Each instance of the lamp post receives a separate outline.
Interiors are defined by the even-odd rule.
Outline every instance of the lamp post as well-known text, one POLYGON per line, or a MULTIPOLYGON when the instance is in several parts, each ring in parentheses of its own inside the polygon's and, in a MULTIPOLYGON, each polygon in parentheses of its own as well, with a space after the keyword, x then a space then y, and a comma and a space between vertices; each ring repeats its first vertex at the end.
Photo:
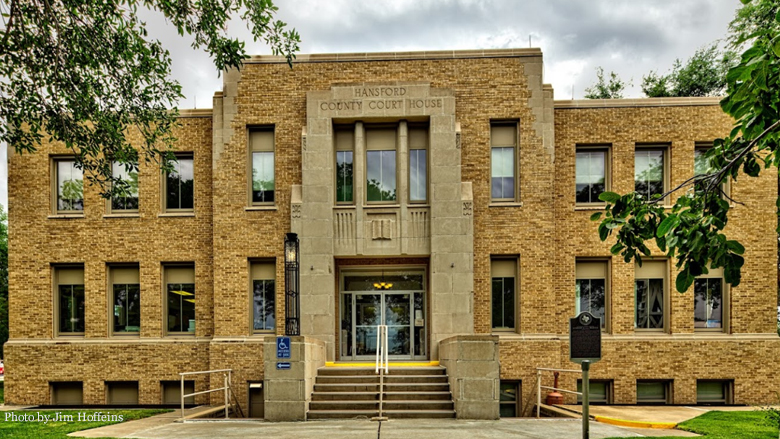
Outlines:
POLYGON ((285 237, 284 246, 285 270, 285 336, 300 336, 300 287, 299 264, 299 240, 296 233, 287 233, 285 237))

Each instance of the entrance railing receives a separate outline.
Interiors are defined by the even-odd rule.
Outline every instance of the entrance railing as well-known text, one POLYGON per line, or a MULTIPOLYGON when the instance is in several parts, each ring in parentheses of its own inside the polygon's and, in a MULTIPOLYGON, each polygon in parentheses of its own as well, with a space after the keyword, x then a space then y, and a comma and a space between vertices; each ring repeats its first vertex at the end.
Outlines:
POLYGON ((536 417, 539 418, 541 409, 541 390, 543 389, 550 390, 572 394, 581 395, 583 394, 580 392, 572 391, 560 388, 554 387, 542 386, 541 384, 543 371, 552 372, 574 373, 579 374, 583 373, 579 370, 556 369, 552 368, 536 368, 537 372, 537 394, 536 417))
POLYGON ((375 372, 380 375, 379 394, 379 419, 383 419, 383 405, 384 383, 384 374, 389 372, 388 341, 388 329, 387 325, 377 325, 377 342, 376 363, 375 372))
POLYGON ((181 382, 181 419, 184 420, 184 412, 185 398, 214 392, 223 391, 224 393, 224 415, 225 419, 229 419, 229 410, 231 396, 234 399, 238 410, 242 411, 238 402, 232 394, 231 383, 232 369, 221 369, 219 370, 215 370, 179 373, 181 382), (185 376, 204 374, 213 374, 215 373, 222 373, 224 378, 224 385, 223 387, 187 394, 185 394, 185 376))

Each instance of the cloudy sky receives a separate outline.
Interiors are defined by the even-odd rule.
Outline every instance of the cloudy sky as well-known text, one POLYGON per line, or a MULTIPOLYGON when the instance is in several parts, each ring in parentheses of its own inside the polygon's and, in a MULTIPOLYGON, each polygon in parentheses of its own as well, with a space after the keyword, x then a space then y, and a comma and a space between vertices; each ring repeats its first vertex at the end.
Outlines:
MULTIPOLYGON (((585 89, 595 81, 595 70, 599 65, 633 83, 627 90, 626 97, 640 97, 641 76, 652 70, 666 72, 676 58, 687 59, 700 47, 724 37, 729 23, 740 4, 739 0, 397 0, 385 3, 361 0, 277 0, 278 16, 301 34, 301 53, 359 52, 512 48, 532 46, 543 49, 545 65, 544 80, 554 86, 556 99, 581 98, 585 89)), ((180 102, 180 108, 210 108, 213 93, 221 88, 221 80, 207 55, 189 48, 189 40, 183 38, 157 14, 145 14, 151 37, 160 39, 173 56, 173 75, 182 85, 186 99, 180 102)), ((260 42, 253 42, 243 23, 234 20, 229 29, 230 34, 246 40, 250 54, 269 54, 268 48, 260 42)), ((0 204, 7 205, 6 148, 0 148, 0 204)))

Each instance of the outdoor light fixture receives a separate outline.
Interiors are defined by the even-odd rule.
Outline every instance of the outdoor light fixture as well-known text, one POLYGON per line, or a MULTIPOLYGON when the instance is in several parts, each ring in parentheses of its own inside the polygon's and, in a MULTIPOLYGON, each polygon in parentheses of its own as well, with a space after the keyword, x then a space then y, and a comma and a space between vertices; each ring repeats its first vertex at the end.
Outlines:
POLYGON ((382 281, 377 283, 378 282, 373 283, 374 288, 382 290, 382 289, 386 290, 392 288, 393 284, 391 283, 386 283, 384 280, 384 272, 382 272, 382 281))
POLYGON ((299 240, 296 233, 287 233, 284 242, 285 274, 285 335, 290 336, 300 336, 300 301, 299 250, 299 240))

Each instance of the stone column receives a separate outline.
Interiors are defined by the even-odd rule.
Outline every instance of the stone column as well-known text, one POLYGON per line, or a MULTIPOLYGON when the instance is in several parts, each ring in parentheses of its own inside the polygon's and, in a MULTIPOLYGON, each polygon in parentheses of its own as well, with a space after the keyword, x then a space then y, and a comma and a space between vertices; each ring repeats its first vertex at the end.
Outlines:
POLYGON ((439 351, 441 365, 446 367, 456 412, 458 419, 499 419, 499 394, 500 388, 498 336, 488 335, 462 335, 448 338, 440 342, 439 351))
POLYGON ((326 355, 324 342, 310 337, 300 336, 291 338, 291 359, 276 359, 276 337, 266 337, 264 344, 264 362, 265 368, 264 383, 265 419, 269 421, 281 422, 288 421, 305 421, 317 372, 320 367, 324 367, 326 355), (290 369, 277 369, 277 363, 290 363, 290 369))

